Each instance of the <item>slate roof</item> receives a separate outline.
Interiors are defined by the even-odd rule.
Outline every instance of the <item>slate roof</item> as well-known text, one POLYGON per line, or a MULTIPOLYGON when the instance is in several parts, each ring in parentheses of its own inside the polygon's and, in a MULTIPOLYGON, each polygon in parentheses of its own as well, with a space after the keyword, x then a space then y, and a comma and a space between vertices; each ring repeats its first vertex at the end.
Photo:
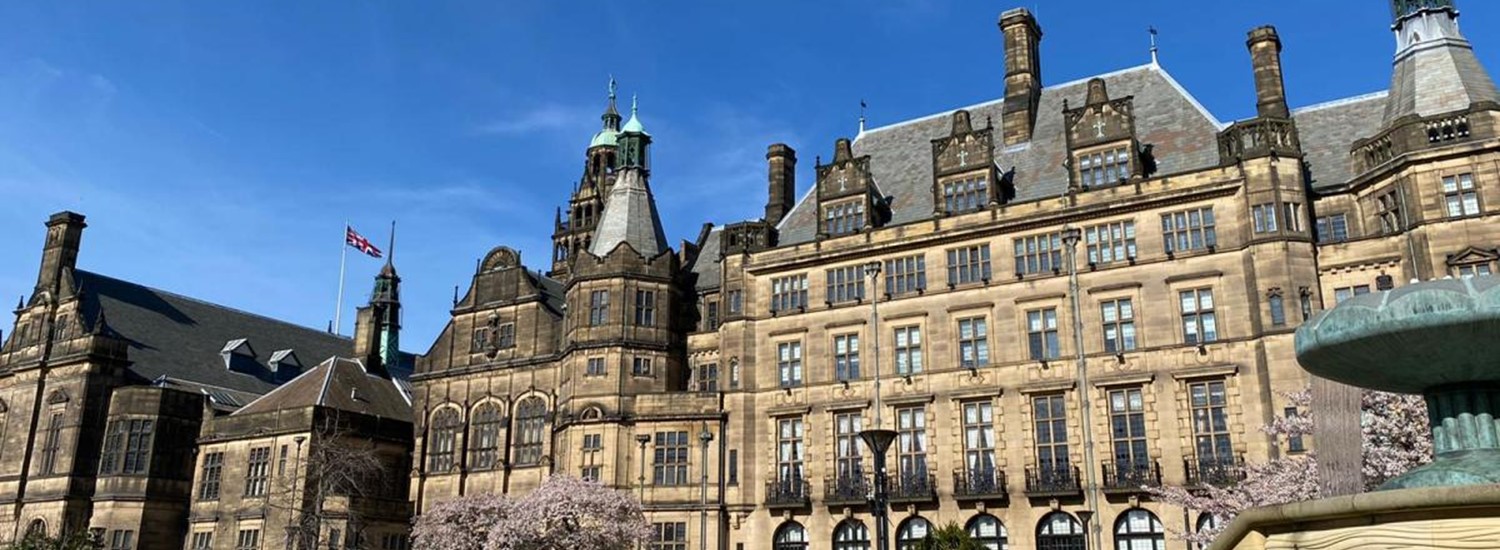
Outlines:
POLYGON ((410 394, 395 380, 369 373, 361 362, 343 357, 333 357, 232 413, 239 416, 318 406, 376 417, 388 418, 410 422, 412 418, 410 394))
MULTIPOLYGON (((1158 65, 1148 64, 1097 76, 1105 80, 1111 98, 1133 97, 1137 135, 1142 143, 1154 145, 1159 174, 1170 174, 1217 165, 1216 135, 1223 126, 1158 65)), ((931 193, 932 177, 931 140, 949 135, 951 110, 945 112, 866 131, 855 139, 853 146, 854 155, 870 155, 873 177, 885 194, 893 197, 891 225, 899 225, 929 218, 933 209, 931 193)), ((1088 78, 1043 88, 1031 142, 1007 148, 1000 139, 1003 99, 967 107, 976 127, 983 127, 987 121, 995 127, 995 158, 1002 171, 1015 166, 1016 202, 1027 202, 1060 195, 1066 190, 1068 179, 1063 163, 1066 151, 1063 127, 1063 99, 1067 99, 1072 106, 1082 106, 1085 100, 1088 78)), ((816 213, 811 188, 779 225, 781 245, 809 242, 816 237, 816 213)))
POLYGON ((722 279, 721 242, 722 227, 714 227, 709 233, 690 269, 692 273, 696 274, 695 288, 700 291, 720 288, 722 279))
POLYGON ((648 258, 655 257, 667 249, 667 242, 652 194, 640 170, 626 169, 611 188, 593 238, 590 253, 602 258, 606 256, 622 243, 629 243, 635 251, 648 258))
POLYGON ((1312 188, 1326 189, 1347 183, 1351 178, 1349 152, 1354 141, 1372 136, 1380 131, 1382 114, 1386 107, 1388 92, 1383 91, 1295 109, 1292 113, 1299 134, 1304 156, 1312 174, 1312 188))

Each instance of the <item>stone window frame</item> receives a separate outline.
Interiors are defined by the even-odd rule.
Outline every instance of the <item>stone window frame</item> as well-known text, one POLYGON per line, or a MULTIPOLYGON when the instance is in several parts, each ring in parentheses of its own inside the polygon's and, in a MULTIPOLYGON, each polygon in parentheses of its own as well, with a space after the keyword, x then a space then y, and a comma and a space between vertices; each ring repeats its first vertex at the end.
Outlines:
POLYGON ((1368 284, 1352 284, 1348 286, 1335 287, 1333 294, 1335 307, 1340 302, 1360 295, 1369 294, 1372 290, 1372 286, 1368 284))
POLYGON ((976 399, 965 399, 957 401, 959 437, 962 460, 962 471, 972 476, 979 472, 975 471, 975 459, 988 455, 990 473, 998 475, 1003 458, 999 443, 1000 426, 996 419, 997 404, 995 398, 985 397, 976 399), (969 432, 971 428, 979 430, 983 437, 986 426, 988 430, 988 445, 971 446, 969 432), (981 415, 971 423, 969 415, 971 405, 981 415), (985 422, 981 409, 988 407, 989 419, 985 422))
POLYGON ((609 305, 611 291, 607 289, 595 289, 589 291, 588 299, 589 313, 589 326, 596 327, 606 324, 609 320, 609 305))
POLYGON ((689 473, 691 444, 688 430, 654 431, 652 443, 652 486, 682 486, 690 484, 689 473))
POLYGON ((990 183, 988 173, 981 172, 976 174, 970 174, 943 180, 939 185, 944 214, 952 215, 973 212, 982 210, 988 205, 990 194, 989 189, 990 183))
POLYGON ((600 459, 603 449, 602 433, 586 433, 581 435, 580 454, 580 478, 587 480, 599 481, 602 475, 603 465, 600 459))
POLYGON ((245 479, 243 496, 249 498, 262 498, 268 496, 271 468, 271 445, 251 447, 247 453, 246 458, 245 479))
POLYGON ((976 314, 955 319, 954 323, 956 340, 958 344, 956 348, 958 365, 962 368, 971 370, 994 364, 994 358, 989 349, 990 325, 988 314, 976 314), (965 361, 965 352, 968 348, 974 350, 972 361, 965 361), (966 338, 964 334, 964 323, 969 323, 970 329, 970 336, 966 338))
POLYGON ((1479 193, 1479 187, 1475 182, 1475 178, 1472 169, 1439 176, 1440 190, 1442 194, 1442 206, 1445 219, 1456 219, 1476 216, 1484 214, 1483 196, 1479 193), (1454 188, 1449 189, 1450 182, 1454 188), (1454 211, 1455 205, 1459 211, 1454 211))
POLYGON ((1204 205, 1160 214, 1164 251, 1169 256, 1209 249, 1217 249, 1217 219, 1213 205, 1204 205))
POLYGON ((772 456, 775 466, 773 473, 775 481, 784 483, 801 481, 807 479, 807 419, 801 414, 773 418, 773 433, 776 443, 775 452, 772 456))
POLYGON ((464 424, 463 412, 456 405, 446 404, 436 408, 429 417, 425 450, 425 471, 431 474, 446 474, 456 472, 459 467, 457 451, 464 424))
POLYGON ((1062 318, 1057 305, 1051 304, 1028 309, 1023 312, 1022 321, 1027 343, 1026 347, 1028 360, 1045 362, 1057 360, 1062 357, 1062 340, 1060 331, 1062 318))
POLYGON ((1348 214, 1344 212, 1333 212, 1317 218, 1314 225, 1316 233, 1315 237, 1318 244, 1325 244, 1340 243, 1349 240, 1348 214))
POLYGON ((149 475, 149 467, 152 456, 153 443, 157 433, 157 423, 154 417, 129 416, 113 418, 107 423, 103 447, 100 457, 99 474, 104 475, 149 475))
POLYGON ((923 329, 922 323, 915 323, 896 326, 892 328, 893 367, 897 376, 909 376, 925 372, 924 356, 923 329))
POLYGON ((840 382, 847 382, 860 379, 862 374, 861 367, 860 333, 856 331, 831 335, 829 353, 835 381, 840 382))
POLYGON ((603 356, 586 357, 584 377, 601 377, 607 375, 607 359, 603 356))
POLYGON ((916 404, 895 406, 892 411, 898 435, 894 443, 897 470, 897 474, 916 483, 925 483, 928 475, 932 474, 935 468, 932 431, 934 427, 926 402, 916 404), (906 424, 908 417, 912 421, 906 424), (914 467, 908 469, 908 463, 914 467), (903 413, 913 413, 908 416, 903 413))
POLYGON ((1013 255, 1015 274, 1019 276, 1060 272, 1063 267, 1063 233, 1058 231, 1043 233, 1013 238, 1013 255))
POLYGON ((1071 467, 1075 464, 1071 455, 1075 449, 1073 442, 1075 427, 1071 425, 1070 396, 1067 390, 1029 393, 1023 396, 1026 401, 1026 421, 1029 427, 1030 451, 1029 459, 1036 469, 1039 476, 1044 476, 1043 468, 1055 469, 1060 467, 1065 470, 1061 475, 1072 477, 1071 467), (1041 442, 1039 429, 1044 421, 1049 423, 1049 441, 1045 443, 1041 442), (1047 399, 1048 415, 1044 418, 1036 414, 1039 400, 1047 399), (1049 449, 1052 459, 1050 464, 1044 464, 1041 452, 1043 448, 1049 449), (1062 412, 1060 416, 1056 416, 1050 408, 1061 402, 1062 412), (1058 426, 1062 427, 1064 433, 1060 443, 1055 433, 1058 426), (1056 456, 1059 450, 1063 452, 1061 457, 1056 456))
POLYGON ((863 301, 866 295, 865 273, 862 265, 851 265, 831 268, 825 270, 825 303, 830 305, 851 302, 858 302, 863 301))
POLYGON ((1109 433, 1109 459, 1115 466, 1117 472, 1126 473, 1126 468, 1137 468, 1144 464, 1148 466, 1155 458, 1151 448, 1149 413, 1150 398, 1149 387, 1145 384, 1130 384, 1102 388, 1105 400, 1104 410, 1106 423, 1109 433), (1130 466, 1123 466, 1118 459, 1120 455, 1118 448, 1122 442, 1129 446, 1130 466), (1126 436, 1122 439, 1116 436, 1116 420, 1124 418, 1126 436), (1118 394, 1123 400, 1123 410, 1117 410, 1115 398, 1118 394), (1132 392, 1139 401, 1139 409, 1134 409, 1131 402, 1132 392), (1131 421, 1139 419, 1140 434, 1133 433, 1135 426, 1131 421))
POLYGON ((1134 218, 1097 224, 1083 228, 1082 234, 1086 253, 1084 257, 1089 265, 1105 265, 1122 261, 1133 261, 1138 257, 1137 234, 1134 218))
POLYGON ((1284 293, 1280 287, 1271 287, 1266 293, 1266 300, 1268 316, 1271 326, 1278 327, 1282 327, 1287 326, 1288 322, 1285 306, 1285 300, 1284 293))
POLYGON ((783 388, 802 387, 806 382, 805 353, 804 342, 800 339, 793 339, 773 342, 774 354, 777 363, 778 387, 783 388))
POLYGON ((656 371, 654 361, 655 358, 650 356, 631 356, 630 371, 632 377, 650 378, 655 376, 656 371))
POLYGON ((1211 441, 1215 449, 1214 459, 1232 462, 1240 453, 1240 437, 1236 437, 1237 418, 1235 406, 1238 389, 1234 383, 1235 377, 1226 375, 1214 375, 1180 379, 1181 411, 1188 429, 1184 430, 1185 442, 1185 459, 1209 465, 1199 453, 1198 441, 1200 437, 1196 408, 1212 407, 1211 397, 1208 405, 1197 407, 1193 404, 1193 386, 1205 386, 1211 391, 1211 385, 1217 383, 1222 385, 1224 393, 1224 403, 1221 408, 1225 429, 1221 431, 1214 430, 1204 434, 1211 438, 1217 438, 1227 441, 1229 456, 1219 456, 1218 443, 1211 441))
POLYGON ((832 418, 831 425, 833 433, 834 449, 832 454, 836 479, 842 480, 847 479, 857 482, 862 479, 866 471, 864 461, 863 444, 859 434, 864 425, 864 410, 839 410, 829 412, 832 418))
POLYGON ((1171 289, 1177 297, 1176 303, 1179 320, 1180 334, 1185 345, 1201 345, 1216 342, 1222 339, 1224 331, 1217 314, 1217 301, 1212 285, 1171 289), (1193 305, 1191 310, 1185 305, 1188 295, 1192 295, 1193 305), (1190 319, 1194 327, 1190 333, 1188 326, 1190 319), (1207 306, 1203 299, 1207 296, 1207 306))
POLYGON ((512 450, 512 464, 518 467, 538 466, 542 463, 546 452, 546 435, 549 406, 546 399, 536 394, 530 394, 516 401, 512 423, 516 442, 512 450))
POLYGON ((1257 204, 1251 206, 1253 232, 1257 234, 1274 233, 1279 232, 1278 221, 1279 212, 1275 201, 1257 204))
POLYGON ((863 197, 856 197, 851 199, 833 202, 823 205, 819 222, 823 233, 830 236, 840 236, 858 233, 866 228, 865 206, 863 197))
POLYGON ((1304 212, 1302 203, 1293 201, 1282 201, 1282 213, 1284 217, 1282 221, 1282 227, 1284 231, 1299 233, 1304 232, 1304 212))
POLYGON ((806 273, 775 277, 770 280, 770 311, 774 313, 778 312, 805 309, 808 302, 808 278, 806 273))
POLYGON ((925 254, 920 253, 911 255, 888 259, 884 260, 884 283, 886 297, 897 296, 913 293, 922 293, 927 287, 925 254))
POLYGON ((651 538, 645 547, 649 550, 687 550, 687 533, 686 522, 668 522, 654 522, 651 527, 651 538))
POLYGON ((651 327, 656 326, 656 295, 657 293, 655 289, 636 289, 634 294, 635 298, 634 305, 634 326, 651 327))
POLYGON ((501 401, 493 399, 485 399, 473 407, 470 414, 469 431, 469 449, 470 459, 467 465, 468 469, 481 471, 497 469, 503 465, 502 448, 505 407, 501 401))
POLYGON ((1133 164, 1130 140, 1107 143, 1074 151, 1073 156, 1076 176, 1081 189, 1096 189, 1116 185, 1132 176, 1133 164))
POLYGON ((1135 293, 1125 293, 1123 294, 1102 296, 1097 300, 1101 333, 1101 347, 1106 353, 1121 354, 1141 349, 1141 332, 1136 322, 1141 321, 1137 306, 1138 301, 1135 293), (1112 330, 1116 335, 1115 339, 1118 343, 1111 346, 1110 334, 1112 330), (1130 333, 1128 339, 1125 333, 1127 328, 1130 333), (1114 315, 1112 320, 1109 315, 1111 311, 1114 315))
POLYGON ((987 284, 992 279, 992 257, 989 242, 968 244, 949 248, 944 251, 946 260, 947 283, 950 288, 957 286, 983 282, 987 284))
POLYGON ((220 450, 203 453, 203 458, 199 466, 199 478, 198 489, 195 493, 195 501, 218 501, 222 494, 223 471, 225 451, 220 450))
POLYGON ((1380 193, 1372 195, 1375 203, 1376 218, 1379 223, 1381 235, 1389 235, 1399 232, 1404 229, 1402 217, 1402 201, 1399 188, 1393 186, 1380 193))

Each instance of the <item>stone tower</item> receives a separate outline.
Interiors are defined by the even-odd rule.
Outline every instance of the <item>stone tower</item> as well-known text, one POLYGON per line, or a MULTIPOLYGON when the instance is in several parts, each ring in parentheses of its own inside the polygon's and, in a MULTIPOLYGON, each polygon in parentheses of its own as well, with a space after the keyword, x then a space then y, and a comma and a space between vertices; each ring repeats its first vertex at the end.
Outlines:
POLYGON ((555 218, 553 238, 554 244, 551 270, 547 275, 564 280, 568 277, 568 266, 573 256, 590 247, 594 230, 602 214, 605 198, 616 177, 621 126, 622 119, 616 107, 616 84, 612 78, 609 83, 607 107, 601 116, 602 127, 592 138, 586 151, 586 159, 583 173, 573 191, 566 212, 559 209, 555 218))

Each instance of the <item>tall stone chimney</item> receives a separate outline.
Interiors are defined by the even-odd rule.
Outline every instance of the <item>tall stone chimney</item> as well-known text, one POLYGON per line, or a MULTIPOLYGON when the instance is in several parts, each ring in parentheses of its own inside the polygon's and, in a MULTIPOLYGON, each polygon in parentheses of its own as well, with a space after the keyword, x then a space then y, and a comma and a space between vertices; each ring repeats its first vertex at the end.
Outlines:
POLYGON ((780 222, 794 206, 795 198, 795 180, 796 158, 794 149, 783 143, 769 145, 766 156, 768 163, 768 202, 765 208, 765 221, 773 226, 780 222))
POLYGON ((1286 100, 1280 55, 1282 47, 1276 29, 1272 26, 1263 26, 1248 32, 1247 46, 1251 55, 1257 98, 1257 116, 1262 117, 1289 118, 1290 114, 1286 100))
POLYGON ((80 248, 82 233, 86 226, 84 215, 64 210, 52 215, 46 223, 47 231, 40 269, 35 290, 39 293, 48 292, 55 295, 64 270, 70 270, 76 267, 76 261, 80 248))
POLYGON ((1003 143, 1007 146, 1028 142, 1034 129, 1041 90, 1039 47, 1042 33, 1033 15, 1023 7, 1006 11, 1001 15, 998 23, 1004 38, 1005 58, 1005 90, 1002 120, 1003 143))

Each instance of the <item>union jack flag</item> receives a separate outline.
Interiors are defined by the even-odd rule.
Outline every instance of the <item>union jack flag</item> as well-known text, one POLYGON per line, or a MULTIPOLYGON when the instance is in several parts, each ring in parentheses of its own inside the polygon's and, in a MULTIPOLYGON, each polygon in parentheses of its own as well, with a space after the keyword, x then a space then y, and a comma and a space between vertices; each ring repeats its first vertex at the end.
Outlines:
POLYGON ((382 258, 382 252, 365 238, 350 227, 346 225, 346 244, 374 258, 382 258))

